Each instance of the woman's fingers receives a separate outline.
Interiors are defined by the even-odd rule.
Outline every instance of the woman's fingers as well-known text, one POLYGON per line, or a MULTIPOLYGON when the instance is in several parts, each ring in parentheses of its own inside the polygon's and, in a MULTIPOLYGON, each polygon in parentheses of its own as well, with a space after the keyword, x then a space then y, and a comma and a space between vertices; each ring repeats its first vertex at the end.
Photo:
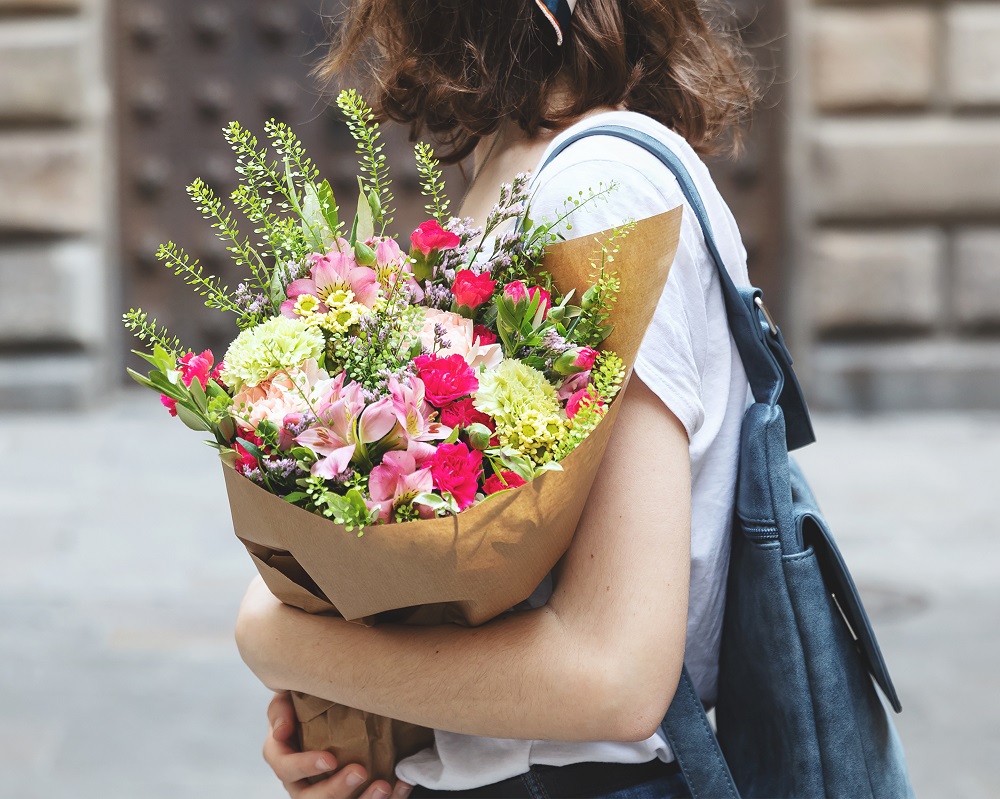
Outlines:
POLYGON ((287 742, 293 734, 295 729, 295 710, 288 692, 275 694, 268 707, 267 713, 271 735, 279 741, 287 742))
MULTIPOLYGON (((293 787, 290 791, 292 799, 354 799, 359 789, 367 780, 367 774, 364 768, 356 764, 345 768, 324 781, 310 786, 302 785, 293 787), (299 787, 298 793, 293 789, 299 787)), ((389 799, 392 790, 390 785, 383 781, 376 781, 366 788, 358 799, 389 799)))
POLYGON ((413 790, 413 786, 401 781, 396 783, 391 796, 391 799, 408 799, 413 790))
POLYGON ((283 785, 289 785, 333 772, 337 767, 335 758, 327 752, 308 752, 304 753, 284 751, 278 748, 280 744, 270 748, 266 743, 265 748, 265 759, 283 785))

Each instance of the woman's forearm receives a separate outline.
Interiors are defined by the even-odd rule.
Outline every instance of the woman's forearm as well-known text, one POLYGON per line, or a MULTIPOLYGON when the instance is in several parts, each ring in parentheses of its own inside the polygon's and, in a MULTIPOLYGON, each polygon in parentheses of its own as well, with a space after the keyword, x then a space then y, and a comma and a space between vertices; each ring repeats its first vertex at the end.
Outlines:
POLYGON ((281 607, 271 623, 253 625, 254 633, 239 636, 244 658, 271 688, 295 690, 361 709, 437 729, 490 737, 573 741, 646 739, 652 730, 640 707, 629 711, 633 693, 639 702, 648 702, 648 693, 633 690, 603 652, 581 651, 578 638, 568 634, 555 612, 549 609, 515 614, 474 629, 451 626, 427 628, 386 625, 368 628, 281 607))

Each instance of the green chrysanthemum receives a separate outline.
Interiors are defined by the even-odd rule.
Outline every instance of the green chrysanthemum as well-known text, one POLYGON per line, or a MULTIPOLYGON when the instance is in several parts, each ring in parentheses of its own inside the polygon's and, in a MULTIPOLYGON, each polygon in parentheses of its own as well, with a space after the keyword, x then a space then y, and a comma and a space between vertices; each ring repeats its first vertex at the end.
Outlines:
POLYGON ((236 390, 257 385, 281 369, 292 369, 300 366, 307 360, 321 358, 325 344, 322 333, 301 320, 278 316, 258 326, 244 330, 230 346, 225 357, 225 368, 222 376, 227 385, 236 390))
POLYGON ((567 422, 554 388, 541 372, 514 359, 506 359, 496 369, 485 371, 479 378, 480 384, 474 402, 475 408, 493 418, 497 427, 497 435, 502 445, 517 450, 540 465, 551 460, 567 433, 567 422))

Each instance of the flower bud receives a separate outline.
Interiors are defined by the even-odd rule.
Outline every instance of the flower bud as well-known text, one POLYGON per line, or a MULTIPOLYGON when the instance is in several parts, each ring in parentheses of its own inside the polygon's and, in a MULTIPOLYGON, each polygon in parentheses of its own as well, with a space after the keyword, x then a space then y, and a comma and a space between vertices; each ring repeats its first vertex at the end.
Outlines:
POLYGON ((490 446, 493 435, 489 428, 482 424, 478 423, 474 423, 465 429, 470 445, 476 450, 481 452, 487 450, 490 446))

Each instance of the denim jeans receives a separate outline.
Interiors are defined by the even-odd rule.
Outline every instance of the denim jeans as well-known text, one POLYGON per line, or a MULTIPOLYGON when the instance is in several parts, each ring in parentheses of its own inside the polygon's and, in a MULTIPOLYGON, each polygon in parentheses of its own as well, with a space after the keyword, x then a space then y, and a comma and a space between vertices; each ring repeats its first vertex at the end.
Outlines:
POLYGON ((675 774, 660 778, 605 795, 599 799, 690 799, 691 794, 681 774, 675 774))

